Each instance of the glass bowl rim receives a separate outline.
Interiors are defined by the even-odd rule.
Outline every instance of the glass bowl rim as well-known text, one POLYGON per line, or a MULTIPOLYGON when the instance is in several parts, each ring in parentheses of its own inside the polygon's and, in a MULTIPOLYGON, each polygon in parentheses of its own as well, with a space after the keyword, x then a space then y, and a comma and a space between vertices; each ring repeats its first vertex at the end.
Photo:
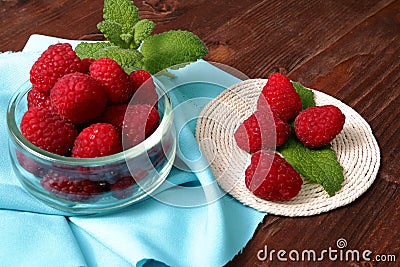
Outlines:
POLYGON ((157 89, 162 93, 162 97, 164 99, 164 109, 162 118, 156 130, 148 137, 143 141, 137 145, 128 149, 112 155, 94 158, 76 158, 59 155, 46 151, 34 145, 23 136, 15 119, 16 113, 16 109, 24 97, 28 93, 32 86, 30 80, 25 81, 13 94, 8 103, 7 112, 7 127, 9 134, 9 138, 13 139, 12 141, 20 146, 25 150, 36 157, 54 164, 91 167, 102 166, 128 159, 131 159, 149 150, 153 147, 157 145, 166 130, 173 126, 173 112, 172 103, 163 85, 153 76, 153 80, 157 89))

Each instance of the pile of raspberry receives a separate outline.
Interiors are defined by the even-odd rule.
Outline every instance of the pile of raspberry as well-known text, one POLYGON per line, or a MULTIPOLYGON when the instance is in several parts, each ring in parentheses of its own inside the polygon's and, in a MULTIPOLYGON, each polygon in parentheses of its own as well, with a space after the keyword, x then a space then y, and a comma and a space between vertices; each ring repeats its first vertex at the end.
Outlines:
MULTIPOLYGON (((141 70, 134 71, 129 74, 115 61, 109 58, 93 59, 80 59, 69 43, 59 43, 50 46, 42 54, 33 65, 30 71, 30 79, 32 86, 27 96, 28 108, 21 121, 20 128, 23 136, 33 144, 38 147, 49 152, 63 156, 78 158, 94 158, 112 155, 139 144, 155 131, 159 124, 160 118, 157 108, 157 102, 158 98, 152 78, 148 72, 141 70), (124 120, 125 116, 129 116, 129 120, 124 120)), ((33 165, 25 156, 19 155, 22 166, 29 171, 41 176, 41 185, 47 190, 61 197, 76 201, 80 201, 90 199, 95 195, 108 191, 113 191, 115 197, 120 198, 128 197, 131 190, 125 190, 135 183, 135 178, 126 173, 122 176, 107 180, 87 179, 80 177, 72 177, 65 173, 48 170, 44 171, 42 166, 33 165)))
POLYGON ((262 199, 273 201, 286 201, 294 198, 300 192, 303 182, 300 174, 274 149, 285 144, 291 134, 292 128, 289 123, 294 123, 295 136, 309 149, 317 149, 327 145, 342 131, 345 121, 345 116, 338 107, 332 105, 314 106, 302 110, 302 99, 287 76, 279 73, 272 73, 258 98, 256 111, 239 125, 235 132, 234 137, 239 148, 251 154, 251 161, 245 172, 245 183, 247 188, 256 196, 262 199))

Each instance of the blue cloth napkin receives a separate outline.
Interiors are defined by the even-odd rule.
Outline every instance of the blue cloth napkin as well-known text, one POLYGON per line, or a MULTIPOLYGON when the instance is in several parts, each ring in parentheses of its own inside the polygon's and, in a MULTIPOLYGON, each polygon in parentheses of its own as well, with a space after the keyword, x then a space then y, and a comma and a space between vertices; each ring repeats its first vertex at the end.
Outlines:
POLYGON ((174 72, 175 78, 162 77, 161 81, 170 93, 174 105, 177 111, 175 121, 179 138, 178 161, 165 182, 154 196, 115 213, 106 215, 70 217, 58 210, 45 205, 31 196, 22 188, 12 170, 6 144, 8 139, 5 116, 7 104, 11 96, 29 77, 29 69, 40 53, 52 43, 60 41, 77 42, 33 34, 22 52, 13 53, 7 52, 0 54, 0 107, 2 128, 0 135, 3 144, 0 149, 0 266, 171 266, 222 266, 232 259, 247 243, 252 237, 257 226, 263 219, 265 214, 244 206, 221 190, 215 182, 213 175, 196 143, 194 132, 196 117, 207 102, 219 94, 227 87, 239 80, 202 60, 174 72), (194 183, 191 187, 181 186, 190 182, 194 183))

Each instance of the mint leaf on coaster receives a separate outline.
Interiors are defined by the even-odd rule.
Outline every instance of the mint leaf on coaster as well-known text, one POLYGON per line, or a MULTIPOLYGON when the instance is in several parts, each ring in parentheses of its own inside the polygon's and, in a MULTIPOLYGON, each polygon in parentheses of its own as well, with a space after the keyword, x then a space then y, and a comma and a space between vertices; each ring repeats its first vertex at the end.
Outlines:
POLYGON ((189 31, 177 30, 171 30, 169 31, 153 35, 143 40, 142 46, 140 51, 143 55, 143 60, 141 65, 139 66, 151 73, 155 73, 178 64, 196 61, 196 60, 205 56, 208 52, 208 50, 204 43, 195 35, 189 31))
POLYGON ((302 101, 302 110, 303 110, 309 107, 317 105, 316 104, 314 99, 314 95, 313 91, 303 86, 298 82, 292 82, 293 85, 295 89, 300 96, 302 101))
POLYGON ((343 168, 338 161, 336 153, 332 148, 328 146, 320 149, 310 149, 304 146, 293 134, 289 139, 279 150, 279 151, 288 162, 305 178, 313 182, 320 184, 328 194, 329 196, 333 196, 336 192, 340 190, 344 181, 343 168))

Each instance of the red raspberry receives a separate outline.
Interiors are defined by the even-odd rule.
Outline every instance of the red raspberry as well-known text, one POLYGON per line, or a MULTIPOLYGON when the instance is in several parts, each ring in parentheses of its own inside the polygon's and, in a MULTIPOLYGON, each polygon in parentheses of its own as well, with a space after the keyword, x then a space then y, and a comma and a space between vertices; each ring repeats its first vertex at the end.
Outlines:
POLYGON ((82 130, 79 134, 75 141, 72 151, 72 157, 83 158, 92 158, 106 156, 121 152, 122 150, 121 139, 120 135, 113 125, 105 123, 95 123, 82 130))
POLYGON ((299 113, 302 107, 301 99, 299 95, 296 91, 289 79, 285 75, 278 73, 272 73, 269 77, 267 82, 263 89, 258 101, 258 103, 267 101, 273 111, 277 113, 280 118, 285 122, 295 118, 299 113))
POLYGON ((42 178, 47 172, 49 168, 46 164, 42 163, 27 155, 19 151, 16 151, 16 157, 18 161, 18 162, 21 166, 23 168, 27 171, 40 178, 42 178))
POLYGON ((90 66, 90 76, 96 79, 105 88, 108 99, 110 104, 128 103, 134 92, 133 88, 130 84, 129 76, 119 64, 115 61, 109 58, 102 58, 94 61, 90 66))
POLYGON ((53 113, 50 109, 33 107, 24 114, 20 125, 21 131, 24 137, 36 146, 42 149, 55 154, 64 155, 71 150, 78 132, 73 124, 66 121, 57 114, 53 113))
POLYGON ((120 105, 116 105, 108 106, 103 114, 98 120, 100 122, 112 124, 121 134, 122 132, 122 127, 125 115, 128 105, 129 104, 118 104, 120 105))
POLYGON ((145 140, 145 138, 149 136, 157 129, 160 119, 159 113, 156 109, 145 104, 136 104, 134 105, 129 105, 127 109, 123 126, 123 140, 124 148, 129 148, 134 146, 140 143, 145 140))
POLYGON ((52 106, 51 103, 49 93, 38 90, 34 85, 29 91, 27 96, 28 108, 29 109, 34 107, 45 108, 49 108, 52 106))
POLYGON ((84 123, 89 122, 98 117, 102 114, 106 107, 107 99, 104 89, 99 83, 87 74, 79 73, 72 73, 64 76, 57 81, 50 93, 50 98, 53 105, 61 116, 74 123, 84 123))
POLYGON ((112 191, 112 195, 116 198, 118 199, 122 199, 130 197, 133 194, 135 190, 134 186, 136 183, 135 179, 131 176, 126 176, 117 180, 114 184, 110 184, 110 190, 112 191))
POLYGON ((80 179, 74 178, 67 174, 53 171, 46 174, 40 182, 43 188, 55 195, 59 197, 73 201, 85 201, 90 200, 99 195, 109 190, 107 183, 99 181, 94 181, 86 179, 80 179))
POLYGON ((92 58, 83 58, 81 61, 81 72, 84 73, 89 74, 90 72, 89 67, 90 69, 90 65, 96 60, 92 58))
POLYGON ((290 125, 284 122, 276 115, 271 112, 263 110, 258 110, 254 113, 241 124, 239 126, 234 133, 234 137, 239 148, 248 152, 252 153, 265 148, 272 148, 283 145, 289 137, 291 132, 290 125))
POLYGON ((131 83, 133 87, 134 92, 135 92, 130 103, 133 104, 147 104, 156 108, 157 110, 158 96, 156 91, 156 87, 152 78, 149 72, 142 70, 136 70, 129 75, 131 83))
POLYGON ((250 164, 245 171, 245 183, 247 188, 256 196, 263 199, 273 201, 286 201, 296 197, 301 188, 303 182, 301 177, 297 171, 283 158, 275 152, 267 150, 260 150, 252 155, 250 164))
POLYGON ((151 74, 148 72, 144 70, 138 70, 131 72, 130 77, 130 78, 132 85, 134 88, 136 90, 148 80, 152 80, 151 74))
POLYGON ((295 131, 296 135, 303 144, 308 147, 313 148, 318 148, 324 146, 328 144, 340 133, 343 128, 345 121, 345 116, 338 107, 331 105, 327 105, 323 106, 318 106, 310 107, 302 111, 296 118, 294 124, 295 131))
POLYGON ((41 55, 35 62, 32 67, 30 71, 30 80, 33 86, 36 86, 40 91, 45 92, 49 92, 52 87, 53 87, 57 80, 66 74, 81 71, 81 61, 80 59, 73 50, 71 45, 67 43, 57 43, 59 44, 50 45, 41 55))

